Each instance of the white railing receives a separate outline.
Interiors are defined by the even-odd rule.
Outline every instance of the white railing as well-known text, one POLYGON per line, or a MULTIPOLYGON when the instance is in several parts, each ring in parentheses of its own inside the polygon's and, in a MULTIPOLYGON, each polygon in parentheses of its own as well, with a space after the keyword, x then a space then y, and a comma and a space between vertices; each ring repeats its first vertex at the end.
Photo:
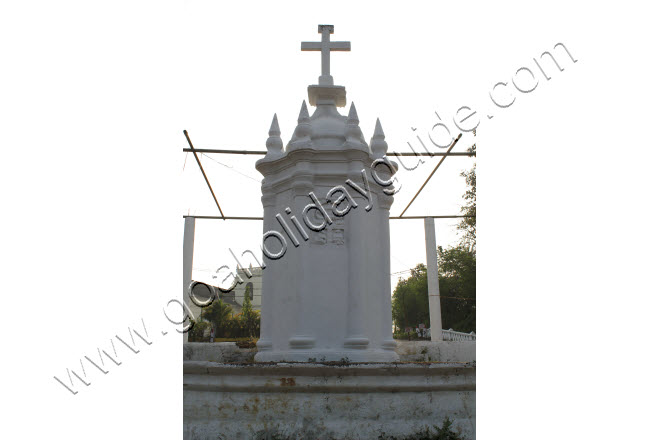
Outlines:
POLYGON ((476 341, 476 336, 474 332, 467 333, 457 332, 452 329, 446 330, 442 329, 442 337, 443 341, 476 341))

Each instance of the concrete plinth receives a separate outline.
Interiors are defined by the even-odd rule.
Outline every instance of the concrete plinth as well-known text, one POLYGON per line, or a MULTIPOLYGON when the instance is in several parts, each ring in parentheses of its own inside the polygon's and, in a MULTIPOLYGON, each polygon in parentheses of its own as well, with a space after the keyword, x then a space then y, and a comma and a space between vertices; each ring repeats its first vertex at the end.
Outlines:
POLYGON ((404 437, 430 427, 441 426, 446 416, 453 422, 453 429, 467 439, 473 439, 475 434, 475 368, 473 364, 443 363, 415 364, 358 364, 336 365, 306 363, 231 365, 208 362, 186 361, 184 365, 184 439, 234 439, 238 440, 270 438, 321 439, 377 439, 381 434, 404 437))
POLYGON ((183 346, 183 361, 206 361, 222 363, 250 363, 254 361, 254 357, 256 353, 256 348, 240 348, 233 342, 209 343, 204 342, 200 343, 185 343, 183 346))
POLYGON ((422 341, 402 341, 398 340, 396 350, 400 357, 401 361, 406 362, 476 362, 476 341, 444 341, 440 342, 422 341))

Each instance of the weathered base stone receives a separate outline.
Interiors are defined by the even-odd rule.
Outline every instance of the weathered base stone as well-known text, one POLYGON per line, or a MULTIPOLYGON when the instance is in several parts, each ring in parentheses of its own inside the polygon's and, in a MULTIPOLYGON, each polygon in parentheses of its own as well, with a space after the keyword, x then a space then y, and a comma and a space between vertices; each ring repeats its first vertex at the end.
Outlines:
MULTIPOLYGON (((474 362, 476 358, 476 341, 447 341, 441 342, 419 341, 405 341, 397 340, 396 352, 399 356, 401 362, 474 362)), ((234 342, 224 342, 220 343, 183 343, 183 361, 207 361, 223 363, 253 363, 257 348, 247 349, 238 348, 234 342)), ((300 360, 307 361, 308 357, 303 356, 300 360)))
POLYGON ((397 340, 396 352, 400 355, 400 360, 406 362, 476 362, 476 341, 444 341, 440 342, 422 341, 405 341, 397 340))
POLYGON ((203 342, 199 343, 183 343, 183 361, 206 361, 224 363, 240 363, 253 362, 257 350, 256 348, 248 349, 243 349, 238 347, 235 342, 230 342, 208 343, 203 342))
POLYGON ((237 440, 277 438, 286 439, 354 439, 358 440, 377 439, 381 434, 404 437, 429 427, 440 426, 445 418, 452 420, 454 430, 468 439, 475 439, 475 364, 447 363, 340 364, 298 363, 272 364, 231 365, 210 362, 184 361, 183 393, 184 397, 184 440, 213 439, 237 440))

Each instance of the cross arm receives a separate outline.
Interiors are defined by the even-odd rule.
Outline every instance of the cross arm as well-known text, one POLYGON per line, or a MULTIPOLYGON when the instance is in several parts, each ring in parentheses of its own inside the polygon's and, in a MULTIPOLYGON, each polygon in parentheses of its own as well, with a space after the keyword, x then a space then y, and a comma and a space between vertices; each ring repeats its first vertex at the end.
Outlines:
MULTIPOLYGON (((301 42, 301 51, 323 51, 323 42, 301 42)), ((328 47, 330 51, 351 51, 351 46, 350 42, 330 42, 328 47)))
POLYGON ((347 41, 343 42, 340 41, 336 42, 331 42, 330 45, 330 50, 333 51, 350 51, 351 49, 351 43, 347 41))
POLYGON ((301 45, 301 51, 321 51, 322 49, 321 42, 302 42, 301 45))

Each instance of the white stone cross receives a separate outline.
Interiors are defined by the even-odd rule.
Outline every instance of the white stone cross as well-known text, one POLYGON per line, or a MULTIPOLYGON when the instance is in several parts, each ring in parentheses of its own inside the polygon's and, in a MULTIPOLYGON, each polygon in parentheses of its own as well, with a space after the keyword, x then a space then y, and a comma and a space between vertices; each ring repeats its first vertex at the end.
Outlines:
POLYGON ((301 51, 321 51, 322 55, 322 74, 319 78, 319 85, 333 85, 333 78, 330 74, 330 51, 351 51, 350 42, 330 42, 330 34, 334 34, 334 25, 318 25, 318 33, 322 34, 322 42, 301 42, 301 51))

